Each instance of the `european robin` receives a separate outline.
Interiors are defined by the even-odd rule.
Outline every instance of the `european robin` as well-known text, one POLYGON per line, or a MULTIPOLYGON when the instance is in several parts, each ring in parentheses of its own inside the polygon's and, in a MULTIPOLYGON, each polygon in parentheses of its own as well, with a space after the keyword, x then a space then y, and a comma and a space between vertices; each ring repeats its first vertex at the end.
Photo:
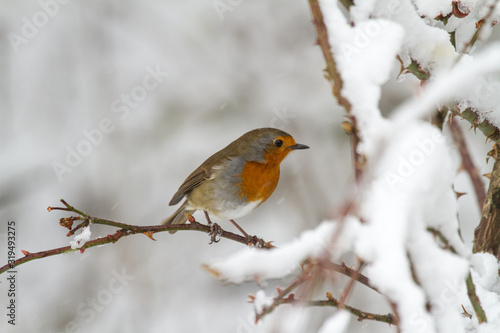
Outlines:
POLYGON ((280 164, 291 151, 301 149, 309 149, 306 145, 296 143, 294 139, 290 134, 275 128, 261 128, 247 132, 224 148, 211 156, 189 175, 172 198, 169 205, 177 205, 185 196, 186 199, 173 215, 162 222, 162 224, 181 224, 187 222, 187 216, 191 215, 197 210, 203 210, 210 225, 210 217, 222 220, 230 220, 245 236, 249 236, 236 223, 234 219, 245 216, 269 198, 278 184, 280 172, 280 164))

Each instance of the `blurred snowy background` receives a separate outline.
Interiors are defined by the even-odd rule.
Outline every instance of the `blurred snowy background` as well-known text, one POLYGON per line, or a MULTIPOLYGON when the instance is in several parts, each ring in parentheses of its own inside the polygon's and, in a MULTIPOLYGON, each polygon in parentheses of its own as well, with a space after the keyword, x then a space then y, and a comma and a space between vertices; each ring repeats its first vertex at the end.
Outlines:
MULTIPOLYGON (((16 221, 18 236, 17 250, 34 252, 68 245, 67 231, 57 224, 62 213, 46 211, 47 206, 58 206, 60 197, 91 215, 142 225, 157 224, 176 209, 167 204, 185 177, 206 158, 248 130, 260 127, 278 127, 292 134, 298 142, 309 145, 312 149, 291 155, 283 164, 281 182, 272 198, 253 213, 239 220, 245 230, 281 245, 336 214, 353 181, 349 138, 341 129, 344 111, 337 107, 323 74, 324 60, 318 47, 307 1, 235 1, 225 13, 216 10, 217 1, 24 1, 0 0, 0 255, 5 264, 6 221, 16 221)), ((141 235, 122 238, 117 244, 31 262, 18 268, 17 326, 8 325, 2 309, 1 332, 256 332, 262 328, 253 324, 251 304, 246 303, 247 295, 260 289, 255 284, 223 285, 200 269, 200 264, 236 251, 242 245, 225 240, 211 246, 206 234, 187 232, 156 234, 156 243, 141 235)), ((381 110, 386 114, 418 90, 416 79, 396 82, 399 63, 394 59, 393 75, 382 91, 381 110)), ((469 245, 480 216, 472 194, 459 199, 462 236, 469 245)), ((383 314, 390 309, 380 307, 381 297, 358 286, 350 303, 383 314)), ((491 171, 484 158, 491 145, 484 145, 483 136, 466 132, 481 173, 491 171)), ((350 332, 389 332, 388 325, 351 320, 350 332)), ((334 309, 313 309, 314 316, 299 318, 305 320, 313 332, 334 309)), ((456 191, 472 193, 466 175, 457 175, 456 191)), ((92 226, 92 237, 107 235, 114 229, 92 226)), ((0 287, 0 303, 4 309, 7 301, 3 274, 0 287)))

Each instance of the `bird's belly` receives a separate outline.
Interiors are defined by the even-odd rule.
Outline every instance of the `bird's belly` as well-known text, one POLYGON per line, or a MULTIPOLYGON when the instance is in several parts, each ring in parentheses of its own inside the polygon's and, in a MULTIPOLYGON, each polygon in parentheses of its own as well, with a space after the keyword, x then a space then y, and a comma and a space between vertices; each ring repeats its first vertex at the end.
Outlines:
POLYGON ((220 220, 225 220, 236 219, 244 216, 250 213, 250 212, 261 204, 261 201, 255 201, 230 207, 216 207, 219 208, 215 211, 208 211, 210 216, 220 220))

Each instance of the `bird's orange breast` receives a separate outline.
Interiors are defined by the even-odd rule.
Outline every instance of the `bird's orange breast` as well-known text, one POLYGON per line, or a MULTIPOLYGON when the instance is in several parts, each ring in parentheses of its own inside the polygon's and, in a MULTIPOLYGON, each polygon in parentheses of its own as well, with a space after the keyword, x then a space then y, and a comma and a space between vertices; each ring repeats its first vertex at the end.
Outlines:
POLYGON ((263 202, 269 198, 277 186, 279 180, 280 170, 280 161, 270 161, 267 163, 251 162, 247 162, 243 168, 241 174, 241 183, 239 191, 239 195, 246 198, 246 200, 251 202, 256 201, 263 202))

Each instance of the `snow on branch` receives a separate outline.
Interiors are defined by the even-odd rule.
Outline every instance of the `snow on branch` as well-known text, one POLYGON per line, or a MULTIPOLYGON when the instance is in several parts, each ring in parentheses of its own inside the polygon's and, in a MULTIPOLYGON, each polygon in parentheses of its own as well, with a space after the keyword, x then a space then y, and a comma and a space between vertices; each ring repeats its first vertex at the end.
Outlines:
MULTIPOLYGON (((482 301, 488 298, 492 285, 485 286, 476 259, 493 271, 499 264, 477 259, 471 248, 461 240, 457 215, 457 195, 453 189, 454 181, 459 164, 454 155, 452 142, 441 132, 447 118, 453 124, 453 116, 461 116, 482 130, 488 138, 497 141, 500 116, 496 115, 498 93, 487 77, 499 71, 500 47, 493 44, 474 56, 466 55, 479 38, 485 39, 500 16, 493 1, 463 3, 448 1, 367 1, 356 3, 347 1, 309 0, 318 39, 327 67, 327 76, 339 104, 345 108, 349 122, 343 126, 353 139, 353 152, 356 181, 356 199, 342 221, 355 217, 361 222, 354 233, 350 228, 338 228, 329 249, 340 248, 340 254, 349 247, 335 242, 351 240, 350 246, 360 258, 359 271, 363 266, 371 287, 387 297, 400 332, 457 332, 478 329, 478 324, 487 322, 492 308, 484 308, 482 301), (420 94, 397 108, 389 118, 384 117, 379 107, 382 86, 388 79, 396 58, 402 67, 399 79, 413 73, 423 84, 420 94), (440 121, 432 124, 427 120, 432 113, 440 114, 440 121)), ((333 262, 339 253, 326 249, 322 256, 310 255, 310 238, 303 236, 274 253, 251 253, 248 249, 206 267, 224 281, 237 282, 286 277, 300 261, 324 262, 324 257, 333 262), (302 249, 303 255, 287 261, 293 248, 302 249)), ((280 304, 295 303, 297 299, 287 294, 308 280, 330 282, 319 264, 315 269, 303 266, 298 278, 274 298, 257 297, 257 320, 280 304)), ((460 154, 474 184, 480 208, 485 200, 489 202, 456 123, 452 128, 454 141, 460 145, 460 154)), ((323 223, 315 232, 322 234, 325 227, 323 223)))

